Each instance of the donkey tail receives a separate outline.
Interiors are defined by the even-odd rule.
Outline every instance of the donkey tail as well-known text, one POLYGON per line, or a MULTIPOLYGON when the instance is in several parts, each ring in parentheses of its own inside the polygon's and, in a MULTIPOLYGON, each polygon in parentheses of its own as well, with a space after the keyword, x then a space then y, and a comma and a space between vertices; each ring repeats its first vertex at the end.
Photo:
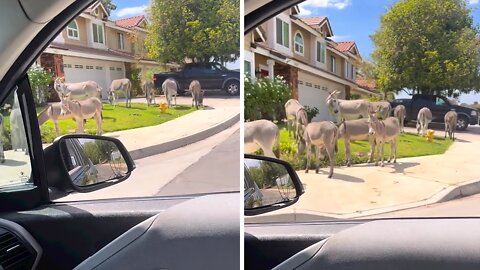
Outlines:
POLYGON ((50 117, 49 118, 48 112, 51 108, 51 105, 48 105, 38 116, 38 120, 39 126, 43 125, 50 117))

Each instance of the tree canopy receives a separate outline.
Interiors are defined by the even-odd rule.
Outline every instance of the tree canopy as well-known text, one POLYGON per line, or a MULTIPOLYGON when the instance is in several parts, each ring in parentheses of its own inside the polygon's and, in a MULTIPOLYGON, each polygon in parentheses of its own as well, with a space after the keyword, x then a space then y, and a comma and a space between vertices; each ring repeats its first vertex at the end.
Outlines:
POLYGON ((385 91, 398 91, 404 89, 409 89, 416 93, 443 93, 451 96, 456 89, 462 92, 479 91, 479 71, 480 61, 478 29, 474 24, 470 9, 464 0, 401 0, 392 6, 382 17, 380 28, 372 37, 375 47, 372 57, 375 64, 374 76, 379 89, 385 91))
POLYGON ((117 6, 113 3, 112 4, 112 0, 101 0, 102 3, 109 13, 110 12, 114 10, 116 10, 117 6))
POLYGON ((240 51, 240 21, 239 0, 186 0, 182 1, 172 0, 152 0, 151 4, 147 11, 149 24, 149 33, 146 39, 146 45, 149 57, 161 62, 172 62, 183 63, 187 58, 195 61, 208 61, 212 60, 225 62, 238 59, 240 51))

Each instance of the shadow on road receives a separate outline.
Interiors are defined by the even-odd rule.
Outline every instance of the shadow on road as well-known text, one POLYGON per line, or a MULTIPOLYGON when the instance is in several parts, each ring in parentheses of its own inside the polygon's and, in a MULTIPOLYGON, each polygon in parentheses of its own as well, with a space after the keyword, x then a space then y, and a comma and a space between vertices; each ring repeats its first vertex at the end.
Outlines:
POLYGON ((5 162, 4 163, 0 163, 0 165, 4 166, 15 167, 25 165, 27 164, 27 162, 15 160, 5 159, 5 162))
POLYGON ((334 172, 333 177, 332 175, 332 180, 339 180, 356 183, 363 183, 365 182, 363 179, 349 175, 341 174, 334 172))
MULTIPOLYGON (((420 163, 416 162, 403 162, 399 163, 393 163, 393 169, 396 169, 390 173, 401 173, 403 174, 405 170, 406 169, 414 167, 420 165, 420 163)), ((386 164, 388 164, 387 162, 386 164)))

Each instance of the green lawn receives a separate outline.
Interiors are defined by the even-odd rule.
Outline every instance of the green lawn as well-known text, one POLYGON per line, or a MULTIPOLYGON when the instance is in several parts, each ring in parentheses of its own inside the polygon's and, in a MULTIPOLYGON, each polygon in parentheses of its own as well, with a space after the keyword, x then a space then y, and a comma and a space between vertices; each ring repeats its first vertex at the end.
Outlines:
MULTIPOLYGON (((411 157, 430 155, 443 154, 450 146, 453 142, 447 138, 446 140, 442 137, 435 137, 433 142, 426 141, 426 139, 415 134, 408 133, 400 135, 398 150, 398 158, 411 157)), ((296 155, 297 151, 297 146, 293 138, 289 138, 287 129, 281 125, 280 142, 281 154, 281 158, 288 161, 297 169, 305 169, 306 163, 305 154, 298 158, 296 155)), ((365 163, 367 162, 370 149, 368 142, 364 141, 355 141, 351 143, 351 156, 353 164, 365 163)), ((337 165, 346 165, 344 139, 339 139, 338 144, 337 165)), ((385 144, 385 155, 387 160, 390 152, 390 144, 385 144)), ((326 166, 326 160, 322 161, 322 166, 326 166)), ((312 168, 315 164, 311 164, 312 168)))
MULTIPOLYGON (((173 108, 168 109, 165 113, 161 113, 158 106, 152 106, 148 107, 146 104, 132 103, 132 108, 125 108, 125 104, 118 104, 115 108, 109 104, 103 104, 103 133, 130 129, 149 126, 158 125, 194 111, 196 109, 189 106, 179 105, 173 108)), ((50 120, 41 126, 42 142, 47 143, 52 142, 56 136, 53 122, 50 120)), ((76 128, 76 123, 72 120, 63 120, 59 122, 61 134, 65 134, 74 133, 76 128)), ((94 119, 89 119, 86 124, 85 128, 87 133, 92 134, 96 134, 96 124, 94 119)), ((44 108, 38 108, 36 113, 38 113, 44 108)))

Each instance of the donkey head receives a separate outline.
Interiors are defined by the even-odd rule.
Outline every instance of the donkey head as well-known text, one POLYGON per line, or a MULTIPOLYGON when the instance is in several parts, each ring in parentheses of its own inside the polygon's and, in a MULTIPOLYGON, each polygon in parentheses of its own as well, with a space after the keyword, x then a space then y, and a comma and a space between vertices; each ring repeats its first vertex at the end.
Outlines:
POLYGON ((69 91, 67 92, 56 92, 59 94, 61 105, 61 115, 65 115, 69 110, 69 106, 68 103, 70 99, 70 93, 69 91))
POLYGON ((336 89, 334 92, 330 93, 326 100, 327 106, 332 110, 334 114, 338 114, 340 110, 339 107, 337 95, 338 91, 336 89))
POLYGON ((376 113, 370 113, 367 121, 369 129, 369 135, 375 135, 379 128, 380 122, 376 116, 376 113))
POLYGON ((198 105, 203 107, 203 102, 204 92, 206 91, 202 90, 199 94, 198 99, 198 105))
POLYGON ((304 135, 303 133, 305 132, 301 132, 297 137, 297 145, 298 149, 297 156, 299 156, 305 152, 306 146, 306 142, 303 136, 304 135))

